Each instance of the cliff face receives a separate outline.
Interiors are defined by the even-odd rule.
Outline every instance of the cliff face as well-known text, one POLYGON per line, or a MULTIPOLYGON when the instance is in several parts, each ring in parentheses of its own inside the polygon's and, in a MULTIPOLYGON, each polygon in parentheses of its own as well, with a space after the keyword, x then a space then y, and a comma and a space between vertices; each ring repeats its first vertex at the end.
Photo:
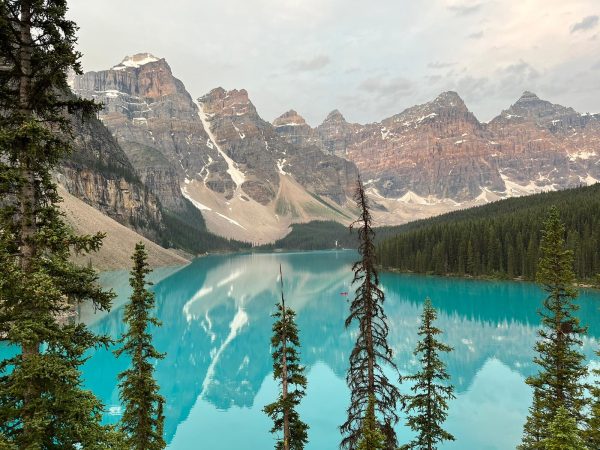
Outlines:
POLYGON ((456 92, 444 92, 431 102, 413 107, 377 123, 362 125, 347 122, 339 111, 332 111, 320 126, 312 129, 296 111, 290 110, 270 123, 261 118, 246 91, 216 88, 195 101, 180 80, 176 79, 166 61, 148 54, 130 56, 111 69, 75 77, 72 89, 81 96, 105 103, 99 118, 111 133, 82 129, 79 145, 81 150, 65 168, 65 185, 76 194, 122 221, 147 230, 165 221, 164 215, 182 218, 184 226, 204 227, 200 210, 211 231, 227 237, 265 243, 285 234, 290 223, 319 219, 347 221, 353 216, 350 200, 359 169, 374 204, 379 225, 400 223, 502 198, 593 183, 600 179, 600 116, 582 115, 572 109, 549 103, 526 91, 516 103, 487 124, 479 122, 456 92), (101 178, 93 169, 102 166, 101 178))
MULTIPOLYGON (((462 204, 549 190, 561 189, 594 182, 600 178, 600 157, 597 152, 600 141, 600 121, 597 116, 579 114, 572 109, 541 100, 534 94, 527 92, 513 105, 488 124, 479 122, 455 92, 445 92, 431 102, 413 107, 378 123, 365 125, 349 124, 338 111, 334 111, 315 130, 302 127, 301 138, 315 143, 328 152, 344 156, 356 164, 375 195, 408 203, 420 202, 429 204, 450 201, 462 204)), ((290 141, 299 139, 285 128, 281 128, 281 134, 290 141)))
POLYGON ((88 73, 74 78, 73 85, 74 92, 84 97, 93 99, 104 104, 100 118, 120 144, 129 152, 136 170, 146 174, 144 178, 154 171, 149 186, 165 206, 174 210, 180 210, 184 198, 179 190, 173 188, 185 179, 203 175, 210 186, 221 193, 231 189, 231 181, 224 170, 226 166, 212 145, 198 116, 198 108, 180 80, 174 77, 169 66, 164 59, 158 59, 146 53, 124 58, 122 63, 109 70, 88 73), (142 147, 155 156, 147 159, 138 155, 142 147), (157 151, 164 158, 156 158, 157 151))
POLYGON ((273 125, 265 121, 258 115, 245 90, 226 91, 219 87, 199 99, 206 124, 218 145, 231 159, 245 179, 241 185, 242 190, 252 198, 264 205, 274 200, 279 189, 279 176, 288 174, 312 193, 326 197, 341 205, 347 203, 356 175, 356 169, 352 163, 335 156, 325 154, 311 137, 303 132, 311 129, 303 119, 293 111, 282 117, 273 125), (286 135, 282 135, 282 130, 291 131, 286 135))
POLYGON ((349 161, 323 152, 318 139, 290 142, 277 133, 274 126, 260 117, 245 90, 226 91, 220 87, 194 101, 181 82, 174 77, 167 62, 146 53, 125 58, 122 63, 106 71, 88 73, 74 78, 72 90, 79 95, 105 103, 100 118, 121 146, 141 181, 170 213, 189 217, 187 198, 201 211, 211 230, 224 236, 252 240, 251 229, 261 222, 269 231, 261 239, 279 237, 287 228, 290 222, 337 217, 347 220, 338 209, 347 203, 356 177, 356 167, 349 161))
POLYGON ((481 193, 482 187, 494 190, 502 188, 502 182, 492 162, 485 158, 490 152, 487 133, 456 93, 444 93, 432 102, 411 108, 378 124, 368 125, 352 135, 352 140, 346 151, 349 159, 353 160, 370 183, 384 197, 398 198, 411 192, 421 197, 449 198, 458 201, 474 198, 481 193))
POLYGON ((518 190, 524 187, 528 190, 553 190, 593 183, 600 179, 600 121, 596 116, 579 114, 574 110, 539 99, 535 94, 526 91, 517 102, 489 123, 488 128, 497 143, 495 155, 508 193, 514 189, 518 190))
POLYGON ((323 123, 316 128, 315 131, 319 141, 326 152, 343 157, 347 157, 347 149, 354 139, 354 134, 360 131, 361 125, 348 123, 342 114, 337 110, 333 110, 326 118, 323 123))
POLYGON ((131 163, 140 179, 145 186, 160 199, 162 206, 174 211, 181 211, 185 209, 184 199, 179 186, 179 175, 176 170, 170 163, 164 155, 154 148, 133 142, 129 142, 123 141, 120 145, 131 163))
POLYGON ((136 173, 127 156, 98 119, 88 119, 84 122, 78 121, 74 123, 76 139, 74 143, 73 153, 61 166, 58 179, 68 192, 120 223, 134 229, 145 236, 156 239, 162 226, 162 215, 157 197, 147 189, 136 173))
POLYGON ((254 106, 249 100, 248 93, 244 90, 235 90, 227 92, 223 88, 218 88, 198 99, 201 116, 207 130, 211 136, 214 144, 221 154, 222 158, 228 163, 227 172, 233 180, 232 190, 226 192, 226 198, 232 198, 234 188, 239 188, 251 198, 264 206, 272 201, 277 195, 279 184, 278 172, 276 162, 278 158, 285 150, 281 146, 282 142, 277 142, 271 125, 260 118, 254 106))

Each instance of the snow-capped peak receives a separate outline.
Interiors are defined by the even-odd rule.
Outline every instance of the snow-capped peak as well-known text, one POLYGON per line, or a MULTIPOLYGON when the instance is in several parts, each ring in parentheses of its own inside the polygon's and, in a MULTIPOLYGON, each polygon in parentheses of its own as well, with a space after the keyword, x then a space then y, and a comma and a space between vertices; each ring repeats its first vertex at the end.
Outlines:
POLYGON ((130 56, 126 56, 118 65, 113 67, 112 70, 122 70, 128 67, 137 68, 149 63, 156 62, 160 60, 160 58, 158 58, 149 53, 141 53, 130 56))

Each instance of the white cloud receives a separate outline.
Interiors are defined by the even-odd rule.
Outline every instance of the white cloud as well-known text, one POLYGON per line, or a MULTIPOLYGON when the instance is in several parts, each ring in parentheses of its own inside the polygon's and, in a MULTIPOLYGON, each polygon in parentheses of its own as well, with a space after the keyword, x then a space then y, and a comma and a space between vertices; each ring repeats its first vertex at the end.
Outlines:
POLYGON ((329 111, 339 107, 349 120, 363 122, 379 120, 414 104, 430 100, 447 88, 456 89, 479 118, 487 120, 515 101, 523 90, 529 89, 556 96, 552 101, 560 101, 579 110, 600 111, 600 87, 589 69, 597 63, 600 52, 600 39, 593 40, 594 14, 598 11, 597 0, 433 0, 424 3, 401 0, 380 0, 367 5, 359 0, 209 0, 202 2, 191 0, 103 0, 99 3, 86 0, 70 0, 71 14, 80 26, 80 46, 85 70, 99 70, 117 64, 124 55, 144 50, 165 58, 193 96, 199 96, 218 86, 247 89, 262 116, 266 118, 274 117, 294 106, 314 125, 321 121, 329 111), (572 86, 588 94, 576 93, 572 86))

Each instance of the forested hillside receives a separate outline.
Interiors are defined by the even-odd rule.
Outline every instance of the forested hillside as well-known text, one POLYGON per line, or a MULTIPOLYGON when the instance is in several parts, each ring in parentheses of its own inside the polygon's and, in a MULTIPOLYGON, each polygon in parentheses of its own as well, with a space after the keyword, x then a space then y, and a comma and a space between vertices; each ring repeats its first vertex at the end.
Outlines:
POLYGON ((282 250, 321 250, 339 248, 356 248, 357 240, 355 234, 350 232, 348 227, 337 222, 331 221, 311 221, 311 222, 300 224, 293 224, 291 232, 283 238, 273 243, 259 247, 260 250, 270 251, 275 249, 282 250))
POLYGON ((600 271, 600 183, 592 186, 505 200, 479 207, 455 212, 430 219, 414 222, 392 229, 381 229, 382 234, 397 232, 396 236, 380 241, 378 248, 379 261, 384 267, 421 273, 449 274, 481 276, 520 277, 531 280, 535 277, 541 231, 544 219, 551 206, 557 206, 567 229, 567 246, 574 251, 576 276, 582 280, 593 279, 600 271))

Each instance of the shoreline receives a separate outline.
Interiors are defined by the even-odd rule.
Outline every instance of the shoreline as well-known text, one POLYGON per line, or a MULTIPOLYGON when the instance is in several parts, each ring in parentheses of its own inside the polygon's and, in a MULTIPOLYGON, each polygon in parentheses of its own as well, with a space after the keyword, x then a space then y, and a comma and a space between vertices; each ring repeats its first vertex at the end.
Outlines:
MULTIPOLYGON (((448 273, 444 274, 424 273, 417 272, 388 267, 378 266, 378 269, 382 272, 423 276, 427 276, 443 278, 447 278, 480 281, 499 281, 516 282, 537 284, 535 280, 531 280, 520 277, 511 278, 507 277, 498 277, 490 275, 473 275, 448 273)), ((578 280, 573 283, 576 288, 583 289, 588 289, 596 291, 600 291, 600 286, 578 280)))

